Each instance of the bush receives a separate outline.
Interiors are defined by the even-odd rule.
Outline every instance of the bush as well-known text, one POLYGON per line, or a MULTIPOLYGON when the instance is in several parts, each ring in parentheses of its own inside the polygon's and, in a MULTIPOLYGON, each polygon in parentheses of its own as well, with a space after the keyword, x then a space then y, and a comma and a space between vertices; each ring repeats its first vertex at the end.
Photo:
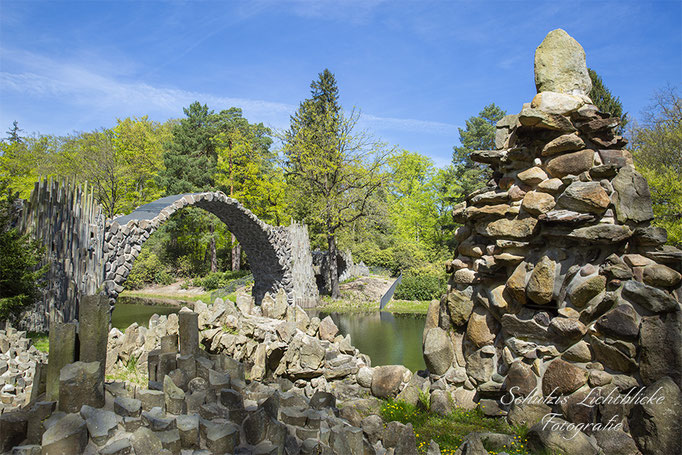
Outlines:
POLYGON ((438 299, 446 292, 446 279, 439 275, 405 275, 397 288, 394 297, 395 299, 406 300, 418 300, 422 301, 438 299))
POLYGON ((147 249, 143 249, 136 260, 125 284, 125 287, 130 290, 143 288, 148 285, 154 284, 167 285, 173 283, 174 278, 155 253, 151 252, 147 249))
POLYGON ((226 287, 230 282, 250 275, 250 271, 246 270, 241 270, 237 271, 213 272, 202 278, 195 278, 193 281, 193 286, 202 287, 206 290, 212 290, 226 287))

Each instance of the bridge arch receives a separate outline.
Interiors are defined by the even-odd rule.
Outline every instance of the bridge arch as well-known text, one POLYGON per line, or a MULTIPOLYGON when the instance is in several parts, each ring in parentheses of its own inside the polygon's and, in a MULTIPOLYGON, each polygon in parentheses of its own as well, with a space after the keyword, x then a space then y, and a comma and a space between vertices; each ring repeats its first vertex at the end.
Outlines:
MULTIPOLYGON (((234 199, 230 198, 221 192, 183 194, 165 197, 140 207, 130 214, 115 219, 106 225, 103 250, 104 256, 104 288, 112 303, 121 291, 144 242, 175 212, 187 206, 196 206, 216 215, 236 237, 248 258, 254 279, 253 296, 258 305, 267 291, 273 295, 283 288, 290 303, 301 301, 301 296, 295 294, 305 294, 311 286, 303 285, 306 290, 296 289, 293 269, 301 268, 301 264, 293 264, 298 258, 294 257, 298 248, 292 246, 292 229, 285 227, 276 227, 265 223, 234 199)), ((308 277, 297 277, 298 281, 307 281, 308 277)), ((306 229, 304 242, 308 242, 306 229)), ((312 259, 310 259, 310 269, 312 272, 312 259)), ((304 296, 316 299, 316 296, 304 296)), ((299 229, 306 226, 297 225, 299 229)))

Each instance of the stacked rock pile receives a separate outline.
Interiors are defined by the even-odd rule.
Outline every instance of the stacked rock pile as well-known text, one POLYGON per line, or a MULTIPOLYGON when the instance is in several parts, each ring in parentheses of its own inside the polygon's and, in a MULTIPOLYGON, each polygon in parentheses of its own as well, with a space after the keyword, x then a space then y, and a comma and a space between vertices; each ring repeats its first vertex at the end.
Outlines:
MULTIPOLYGON (((680 453, 679 410, 682 373, 681 251, 666 245, 666 230, 649 225, 653 215, 647 182, 634 168, 631 154, 625 149, 626 141, 614 132, 619 120, 598 110, 586 95, 591 87, 582 47, 561 29, 551 32, 537 49, 535 59, 537 94, 517 115, 507 116, 497 124, 496 150, 473 152, 472 160, 490 165, 494 174, 489 186, 473 193, 453 211, 454 219, 464 225, 457 230, 458 256, 447 266, 452 274, 447 295, 430 309, 424 334, 424 357, 433 379, 450 378, 448 389, 456 398, 468 392, 489 415, 506 415, 514 423, 534 424, 552 412, 571 422, 585 424, 583 433, 552 448, 568 453, 596 453, 597 447, 611 454, 616 446, 646 453, 680 453), (588 407, 581 402, 587 397, 648 393, 663 386, 665 403, 643 408, 629 405, 588 407), (545 401, 541 404, 509 406, 515 398, 534 396, 545 401), (605 424, 612 419, 623 427, 618 431, 598 431, 589 425, 605 424)), ((534 426, 531 433, 542 446, 553 434, 534 426)))
MULTIPOLYGON (((198 316, 199 340, 207 354, 241 362, 253 381, 284 379, 291 381, 308 399, 317 391, 332 392, 342 400, 368 396, 388 398, 411 396, 410 401, 416 402, 418 395, 415 384, 422 386, 428 381, 400 365, 372 367, 369 357, 359 352, 352 344, 349 336, 342 336, 331 318, 310 317, 299 306, 287 304, 286 294, 282 291, 273 298, 267 293, 260 306, 254 306, 250 296, 238 293, 237 304, 217 298, 211 306, 198 301, 193 306, 198 316)), ((131 357, 137 359, 138 366, 148 369, 150 380, 157 376, 161 380, 166 373, 174 377, 183 373, 168 368, 179 365, 159 360, 159 345, 163 350, 163 340, 168 336, 178 336, 182 328, 177 314, 166 316, 151 316, 148 329, 133 323, 123 334, 115 328, 110 331, 108 347, 107 370, 111 371, 117 365, 125 365, 131 357), (161 368, 161 373, 155 374, 153 368, 161 368)))
POLYGON ((9 327, 5 330, 0 330, 0 414, 22 406, 30 401, 33 383, 36 372, 40 375, 41 365, 47 364, 47 355, 39 350, 32 344, 32 340, 26 337, 26 332, 9 327))

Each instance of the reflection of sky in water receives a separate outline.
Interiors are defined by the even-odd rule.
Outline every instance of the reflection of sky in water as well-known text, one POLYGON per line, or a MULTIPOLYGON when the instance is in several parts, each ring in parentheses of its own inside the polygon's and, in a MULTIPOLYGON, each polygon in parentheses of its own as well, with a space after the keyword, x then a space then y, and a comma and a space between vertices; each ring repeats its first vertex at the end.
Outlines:
MULTIPOLYGON (((425 368, 422 353, 422 336, 425 320, 425 315, 395 314, 388 312, 378 312, 376 313, 354 313, 350 314, 330 313, 331 317, 344 335, 350 334, 353 345, 362 352, 370 356, 373 366, 396 364, 404 365, 413 371, 425 368)), ((321 319, 327 314, 320 314, 321 319)))

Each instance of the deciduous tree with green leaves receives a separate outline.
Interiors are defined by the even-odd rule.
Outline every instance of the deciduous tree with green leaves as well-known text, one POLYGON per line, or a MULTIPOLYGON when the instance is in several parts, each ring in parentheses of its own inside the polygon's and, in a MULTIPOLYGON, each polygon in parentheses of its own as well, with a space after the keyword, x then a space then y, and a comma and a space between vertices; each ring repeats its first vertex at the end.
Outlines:
POLYGON ((655 219, 653 223, 668 230, 668 243, 682 247, 682 101, 677 88, 669 86, 654 93, 653 102, 643 113, 641 123, 632 122, 629 132, 631 145, 636 167, 647 180, 651 191, 655 219))
MULTIPOLYGON (((347 117, 341 109, 335 76, 326 68, 311 85, 311 98, 304 100, 291 118, 291 125, 282 137, 285 160, 285 172, 289 182, 289 188, 296 211, 312 227, 321 231, 327 240, 329 258, 335 258, 337 254, 337 238, 339 231, 368 214, 371 196, 383 185, 382 170, 388 153, 384 145, 374 140, 365 133, 356 131, 358 115, 354 110, 347 117)), ((329 260, 330 295, 334 298, 340 298, 337 264, 335 260, 329 260)))
POLYGON ((39 241, 32 240, 26 235, 21 235, 12 225, 13 214, 14 196, 8 193, 9 189, 6 181, 0 183, 0 193, 4 197, 0 197, 0 321, 17 316, 26 307, 34 303, 39 293, 39 281, 46 271, 46 267, 38 268, 44 254, 44 249, 39 241))

